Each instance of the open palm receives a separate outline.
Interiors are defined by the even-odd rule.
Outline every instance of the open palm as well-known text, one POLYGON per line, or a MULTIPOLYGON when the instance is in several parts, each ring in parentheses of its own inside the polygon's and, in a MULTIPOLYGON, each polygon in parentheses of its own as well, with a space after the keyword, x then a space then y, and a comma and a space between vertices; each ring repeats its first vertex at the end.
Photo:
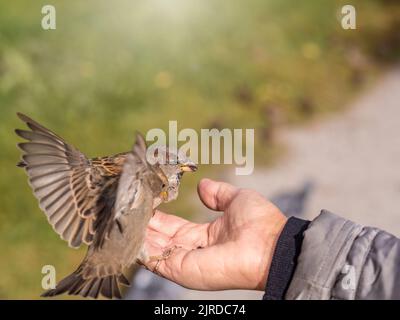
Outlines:
POLYGON ((239 189, 226 183, 205 179, 200 182, 198 189, 200 198, 207 207, 215 211, 224 212, 210 223, 196 224, 182 218, 157 211, 148 226, 145 245, 150 256, 161 256, 166 249, 172 249, 171 255, 166 260, 147 262, 146 267, 153 271, 157 265, 157 272, 164 277, 188 288, 202 290, 245 289, 254 289, 263 290, 265 285, 269 267, 277 239, 286 221, 285 216, 270 202, 253 190, 239 189))

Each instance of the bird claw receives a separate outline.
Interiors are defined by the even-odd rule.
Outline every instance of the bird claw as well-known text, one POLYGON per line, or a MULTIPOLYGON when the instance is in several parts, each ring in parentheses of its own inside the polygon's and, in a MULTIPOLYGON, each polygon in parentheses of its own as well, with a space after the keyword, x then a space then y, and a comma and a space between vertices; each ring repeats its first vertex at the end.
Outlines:
POLYGON ((149 262, 153 262, 156 261, 156 264, 153 270, 154 273, 157 273, 158 268, 161 261, 166 260, 172 255, 173 251, 181 247, 179 246, 175 245, 171 247, 164 250, 161 255, 155 256, 150 256, 149 258, 149 262))
POLYGON ((154 256, 150 256, 149 258, 149 262, 159 261, 161 260, 165 260, 169 258, 172 254, 174 250, 180 248, 180 246, 175 245, 171 247, 164 250, 161 255, 154 256))

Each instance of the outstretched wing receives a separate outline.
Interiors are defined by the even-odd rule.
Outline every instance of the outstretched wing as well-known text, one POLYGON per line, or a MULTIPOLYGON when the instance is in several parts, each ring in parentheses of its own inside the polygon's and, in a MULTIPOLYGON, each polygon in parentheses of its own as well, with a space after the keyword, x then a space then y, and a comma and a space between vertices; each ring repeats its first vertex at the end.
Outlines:
POLYGON ((60 137, 23 114, 18 113, 18 117, 32 130, 28 131, 17 129, 16 134, 29 141, 17 144, 24 153, 19 166, 24 167, 29 177, 29 181, 35 195, 39 201, 40 207, 45 213, 50 223, 54 229, 64 240, 68 241, 69 246, 77 248, 83 241, 86 245, 91 243, 95 232, 93 223, 99 210, 98 204, 99 187, 94 180, 95 173, 88 160, 80 151, 67 143, 60 137))

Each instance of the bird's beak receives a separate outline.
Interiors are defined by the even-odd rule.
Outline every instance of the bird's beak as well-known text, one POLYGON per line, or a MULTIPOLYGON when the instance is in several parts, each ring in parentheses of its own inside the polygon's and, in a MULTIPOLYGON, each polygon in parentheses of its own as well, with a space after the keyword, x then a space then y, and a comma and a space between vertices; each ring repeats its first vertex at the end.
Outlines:
POLYGON ((181 165, 181 167, 180 167, 182 172, 194 172, 198 169, 196 165, 194 164, 183 164, 185 165, 181 165))

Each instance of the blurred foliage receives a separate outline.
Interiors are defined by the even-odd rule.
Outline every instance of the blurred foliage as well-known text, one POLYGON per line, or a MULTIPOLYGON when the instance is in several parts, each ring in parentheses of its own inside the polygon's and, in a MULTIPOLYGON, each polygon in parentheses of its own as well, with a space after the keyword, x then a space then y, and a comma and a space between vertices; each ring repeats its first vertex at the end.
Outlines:
MULTIPOLYGON (((0 298, 37 298, 41 292, 41 266, 51 263, 57 267, 58 279, 74 270, 85 252, 70 250, 48 226, 28 186, 24 172, 15 167, 19 154, 13 129, 21 126, 15 115, 16 110, 25 113, 57 132, 90 156, 110 154, 126 150, 131 146, 135 129, 144 132, 155 127, 168 128, 168 120, 177 120, 179 128, 256 128, 258 165, 265 164, 273 153, 273 134, 276 127, 308 119, 320 114, 340 109, 351 96, 372 81, 382 68, 399 58, 400 7, 397 1, 352 1, 357 10, 358 30, 343 30, 340 25, 340 9, 345 1, 252 0, 248 1, 191 0, 101 1, 50 1, 57 9, 57 30, 43 31, 40 24, 43 1, 24 0, 0 3, 0 142, 1 146, 0 169, 0 298)), ((185 178, 183 196, 172 207, 182 214, 190 210, 195 183, 201 177, 201 173, 185 178)))

